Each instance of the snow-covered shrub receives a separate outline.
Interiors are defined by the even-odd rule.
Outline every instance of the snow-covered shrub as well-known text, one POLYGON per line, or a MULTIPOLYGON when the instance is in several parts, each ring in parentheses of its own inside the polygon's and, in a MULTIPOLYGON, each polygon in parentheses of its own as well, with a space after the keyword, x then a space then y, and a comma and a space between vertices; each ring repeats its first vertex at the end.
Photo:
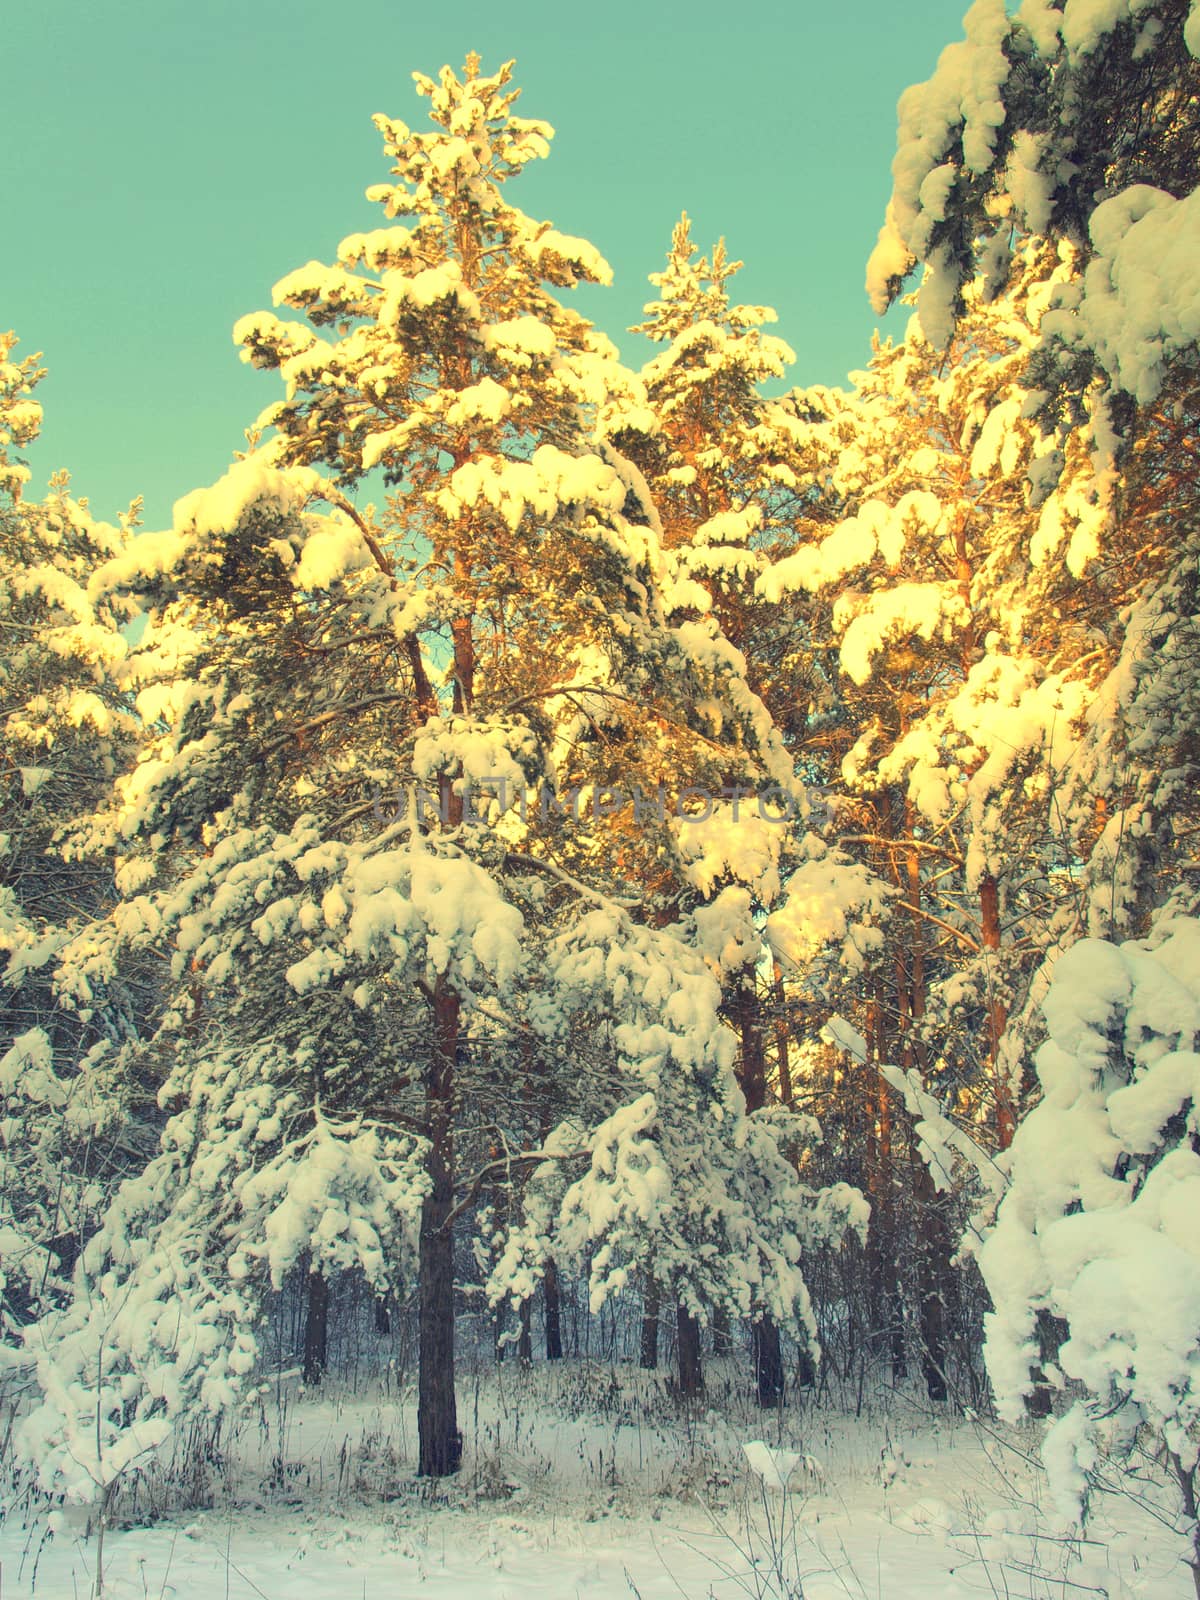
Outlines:
POLYGON ((16 1432, 17 1454, 35 1469, 41 1487, 83 1504, 102 1499, 131 1467, 141 1464, 183 1424, 197 1417, 215 1417, 252 1393, 259 1363, 263 1297, 302 1259, 318 1272, 354 1267, 380 1288, 413 1263, 424 1182, 420 1141, 358 1119, 334 1124, 313 1107, 289 1106, 268 1046, 235 1065, 230 1052, 213 1058, 205 1075, 194 1068, 190 1104, 166 1126, 162 1152, 119 1190, 77 1266, 74 1300, 30 1329, 26 1339, 37 1360, 42 1400, 16 1432), (280 1138, 277 1110, 282 1104, 295 1136, 280 1138))
POLYGON ((1164 917, 1151 939, 1116 944, 1090 939, 1079 941, 1059 959, 1043 1006, 1048 1037, 1036 1056, 1043 1098, 1022 1124, 1011 1149, 1011 1184, 979 1260, 996 1308, 987 1325, 987 1362, 1002 1415, 1016 1419, 1026 1396, 1043 1380, 1062 1391, 1063 1407, 1046 1434, 1044 1455, 1058 1501, 1068 1516, 1086 1509, 1091 1470, 1106 1452, 1126 1452, 1141 1435, 1166 1452, 1181 1483, 1193 1480, 1200 1437, 1200 1053, 1200 921, 1191 916, 1164 917), (1066 1334, 1056 1352, 1046 1347, 1047 1319, 1058 1319, 1066 1334))

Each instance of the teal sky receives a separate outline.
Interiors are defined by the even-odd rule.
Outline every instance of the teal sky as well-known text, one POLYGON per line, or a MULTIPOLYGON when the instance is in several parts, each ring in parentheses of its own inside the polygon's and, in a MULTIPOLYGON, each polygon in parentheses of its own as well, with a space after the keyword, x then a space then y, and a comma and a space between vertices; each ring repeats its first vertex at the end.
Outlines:
POLYGON ((614 266, 615 288, 588 291, 581 307, 637 362, 645 352, 622 330, 637 319, 682 208, 702 249, 721 233, 746 267, 734 285, 739 298, 775 306, 779 332, 798 353, 795 381, 837 383, 866 360, 875 319, 864 297, 863 274, 889 191, 898 93, 931 72, 941 47, 960 37, 965 0, 876 1, 660 5, 624 0, 588 5, 532 0, 508 11, 471 0, 436 9, 369 0, 47 0, 10 9, 5 21, 4 245, 0 248, 0 328, 15 327, 22 352, 44 351, 46 427, 30 458, 38 493, 50 469, 64 465, 98 514, 110 518, 140 492, 150 527, 166 525, 174 499, 220 475, 257 412, 277 394, 277 380, 241 365, 229 333, 239 315, 270 305, 271 284, 307 259, 331 260, 342 237, 382 216, 362 191, 387 175, 371 113, 426 125, 410 76, 480 51, 486 69, 515 56, 522 114, 546 119, 557 129, 553 152, 514 183, 514 200, 527 212, 594 241, 614 266))

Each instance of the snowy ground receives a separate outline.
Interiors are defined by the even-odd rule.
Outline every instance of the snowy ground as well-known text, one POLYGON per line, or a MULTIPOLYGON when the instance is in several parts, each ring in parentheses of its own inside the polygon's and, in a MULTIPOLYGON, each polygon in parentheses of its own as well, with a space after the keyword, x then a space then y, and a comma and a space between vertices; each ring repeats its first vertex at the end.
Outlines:
MULTIPOLYGON (((735 1600, 917 1600, 982 1596, 1171 1600, 1193 1593, 1170 1533, 1125 1496, 1107 1503, 1087 1542, 1059 1539, 1038 1473, 1027 1458, 1034 1437, 930 1414, 895 1394, 856 1417, 837 1410, 795 1408, 768 1425, 710 1368, 711 1409, 689 1419, 640 1373, 566 1363, 524 1375, 511 1366, 466 1376, 459 1391, 467 1458, 460 1479, 432 1490, 411 1477, 415 1416, 411 1395, 304 1399, 293 1381, 280 1385, 219 1452, 188 1451, 149 1476, 132 1511, 140 1523, 109 1531, 105 1552, 105 1593, 112 1600, 407 1600, 618 1600, 735 1600), (741 1447, 755 1438, 800 1455, 787 1496, 763 1488, 741 1447)), ((84 1600, 92 1593, 97 1549, 82 1511, 35 1517, 27 1502, 12 1505, 0 1534, 0 1596, 84 1600)))

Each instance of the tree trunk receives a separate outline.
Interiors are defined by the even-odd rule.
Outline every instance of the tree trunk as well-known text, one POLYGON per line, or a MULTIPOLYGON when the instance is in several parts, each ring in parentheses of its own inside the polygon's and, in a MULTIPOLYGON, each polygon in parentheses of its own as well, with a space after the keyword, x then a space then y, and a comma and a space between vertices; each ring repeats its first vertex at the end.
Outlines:
POLYGON ((451 1219, 453 1204, 453 1136, 452 1107, 459 1026, 460 1000, 440 977, 434 991, 434 1049, 427 1081, 426 1116, 430 1139, 429 1172, 431 1187, 422 1207, 419 1270, 418 1471, 422 1476, 441 1477, 456 1473, 461 1465, 462 1437, 457 1425, 455 1383, 453 1238, 451 1219))
MULTIPOLYGON (((734 1003, 741 1046, 740 1054, 739 1083, 745 1097, 747 1112, 751 1114, 764 1108, 767 1097, 767 1068, 761 1005, 753 970, 743 975, 734 1003)), ((756 1396, 760 1407, 774 1409, 782 1405, 785 1387, 779 1330, 766 1314, 753 1325, 752 1345, 756 1396)), ((780 1043, 780 1073, 787 1073, 786 1039, 780 1043)), ((789 1073, 786 1089, 790 1101, 791 1089, 789 1073)))
POLYGON ((698 1321, 683 1304, 677 1304, 677 1340, 678 1386, 680 1396, 686 1399, 694 1398, 703 1392, 704 1384, 701 1359, 700 1326, 698 1321))
POLYGON ((785 1383, 779 1329, 769 1317, 765 1316, 754 1324, 753 1338, 757 1398, 759 1406, 764 1409, 780 1408, 784 1403, 785 1383))
POLYGON ((661 1288, 652 1274, 646 1277, 643 1298, 643 1314, 640 1347, 640 1366, 646 1370, 656 1370, 658 1365, 659 1322, 661 1305, 661 1288))
POLYGON ((494 1360, 498 1363, 503 1362, 505 1356, 506 1346, 504 1338, 506 1330, 508 1307, 508 1299, 504 1298, 496 1302, 492 1311, 493 1350, 494 1360))
POLYGON ((517 1356, 519 1365, 525 1370, 532 1366, 532 1298, 527 1296, 520 1302, 519 1315, 519 1333, 517 1345, 517 1356))
MULTIPOLYGON (((927 1166, 916 1148, 915 1130, 912 1137, 913 1194, 918 1216, 918 1321, 921 1344, 922 1373, 929 1401, 942 1402, 947 1398, 946 1294, 953 1270, 950 1231, 944 1207, 927 1166)), ((923 890, 918 850, 910 847, 906 853, 906 888, 912 910, 906 1003, 902 1008, 910 1022, 903 1041, 902 1064, 906 1070, 918 1065, 924 1077, 927 1053, 918 1033, 926 1011, 924 931, 919 915, 923 890)), ((905 837, 914 839, 917 823, 912 801, 905 799, 905 837)), ((897 967, 902 982, 906 976, 902 957, 897 967)))
POLYGON ((713 1336, 713 1356, 723 1357, 731 1354, 733 1349, 733 1341, 728 1314, 724 1306, 716 1306, 713 1310, 712 1332, 713 1336))
POLYGON ((1197 1600, 1200 1600, 1200 1526, 1196 1488, 1196 1466, 1186 1466, 1177 1451, 1168 1450, 1167 1455, 1178 1485, 1181 1505, 1185 1518, 1190 1527, 1190 1546, 1189 1557, 1185 1563, 1190 1569, 1197 1600))
POLYGON ((935 1402, 945 1401, 948 1395, 946 1376, 947 1350, 945 1302, 945 1285, 953 1269, 950 1264, 951 1247, 950 1234, 942 1203, 925 1162, 914 1151, 913 1166, 913 1185, 919 1220, 919 1294, 918 1317, 921 1342, 921 1366, 928 1399, 935 1402))
MULTIPOLYGON (((1017 1116, 1012 1087, 1004 1073, 1000 1045, 1007 1023, 1007 1010, 997 988, 1000 977, 999 961, 989 962, 987 1012, 987 1047, 996 1106, 996 1135, 999 1148, 1004 1151, 1011 1145, 1015 1132, 1017 1116)), ((999 886, 994 876, 988 872, 980 883, 981 941, 982 949, 998 957, 1001 941, 999 898, 999 886)))
POLYGON ((1042 1308, 1038 1311, 1036 1319, 1036 1336, 1039 1352, 1039 1364, 1030 1368, 1033 1385, 1025 1400, 1025 1408, 1028 1415, 1035 1418, 1047 1418, 1053 1414, 1053 1388, 1045 1376, 1044 1364, 1056 1363, 1062 1345, 1069 1335, 1069 1324, 1042 1308))
POLYGON ((303 1360, 303 1379, 306 1385, 318 1385, 322 1380, 327 1367, 327 1345, 329 1290, 326 1277, 318 1268, 309 1272, 307 1280, 307 1300, 304 1333, 303 1360))
POLYGON ((773 990, 775 1009, 775 1026, 780 1102, 786 1107, 792 1107, 794 1098, 790 1064, 790 1050, 786 1009, 786 996, 780 964, 776 962, 773 967, 773 990))
POLYGON ((818 1377, 818 1371, 811 1349, 804 1347, 798 1352, 797 1367, 797 1387, 804 1390, 816 1388, 818 1377))
POLYGON ((561 1315, 558 1270, 555 1262, 552 1258, 547 1261, 543 1281, 543 1301, 545 1344, 546 1361, 561 1361, 563 1353, 561 1334, 561 1315))
POLYGON ((868 1128, 868 1176, 872 1210, 868 1249, 873 1346, 888 1351, 894 1381, 905 1378, 907 1372, 902 1303, 896 1257, 896 1225, 894 1183, 892 1109, 888 1086, 878 1071, 879 1064, 887 1060, 883 1002, 878 988, 868 1008, 869 1071, 871 1075, 868 1091, 871 1112, 868 1128))

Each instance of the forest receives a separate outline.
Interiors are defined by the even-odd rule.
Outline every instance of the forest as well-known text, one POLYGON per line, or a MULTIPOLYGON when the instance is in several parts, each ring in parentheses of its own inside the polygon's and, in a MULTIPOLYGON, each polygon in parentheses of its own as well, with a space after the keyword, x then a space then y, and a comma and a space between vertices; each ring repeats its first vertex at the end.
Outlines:
POLYGON ((361 1593, 582 1594, 564 1566, 509 1579, 429 1571, 437 1515, 502 1559, 481 1504, 540 1527, 594 1493, 631 1518, 649 1497, 642 1427, 672 1464, 660 1496, 718 1521, 724 1554, 666 1569, 596 1568, 595 1595, 1200 1595, 1200 275, 1200 0, 977 0, 931 76, 900 99, 892 197, 866 277, 874 309, 909 305, 908 331, 865 352, 851 388, 799 387, 772 309, 738 302, 738 261, 679 218, 638 329, 655 351, 638 370, 570 302, 571 289, 612 279, 597 248, 517 209, 521 169, 550 155, 551 127, 519 112, 514 62, 414 73, 420 128, 380 115, 379 222, 289 273, 233 329, 242 361, 279 377, 239 456, 177 502, 169 529, 99 522, 63 472, 38 497, 23 453, 42 429, 36 328, 0 337, 0 1406, 4 1573, 19 1593, 323 1595, 360 1579, 234 1565, 233 1528, 302 1505, 388 1508, 399 1529, 361 1593), (1009 1451, 1025 1489, 977 1517, 908 1508, 908 1569, 831 1558, 803 1518, 831 1496, 832 1457, 882 1451, 883 1492, 924 1470, 896 1441, 908 1425, 946 1449, 1009 1451), (196 1515, 225 1550, 219 1577, 146 1574, 196 1515), (534 1493, 520 1414, 578 1428, 578 1473, 548 1457, 534 1493), (306 1454, 323 1426, 358 1429, 363 1406, 398 1432, 306 1454))

